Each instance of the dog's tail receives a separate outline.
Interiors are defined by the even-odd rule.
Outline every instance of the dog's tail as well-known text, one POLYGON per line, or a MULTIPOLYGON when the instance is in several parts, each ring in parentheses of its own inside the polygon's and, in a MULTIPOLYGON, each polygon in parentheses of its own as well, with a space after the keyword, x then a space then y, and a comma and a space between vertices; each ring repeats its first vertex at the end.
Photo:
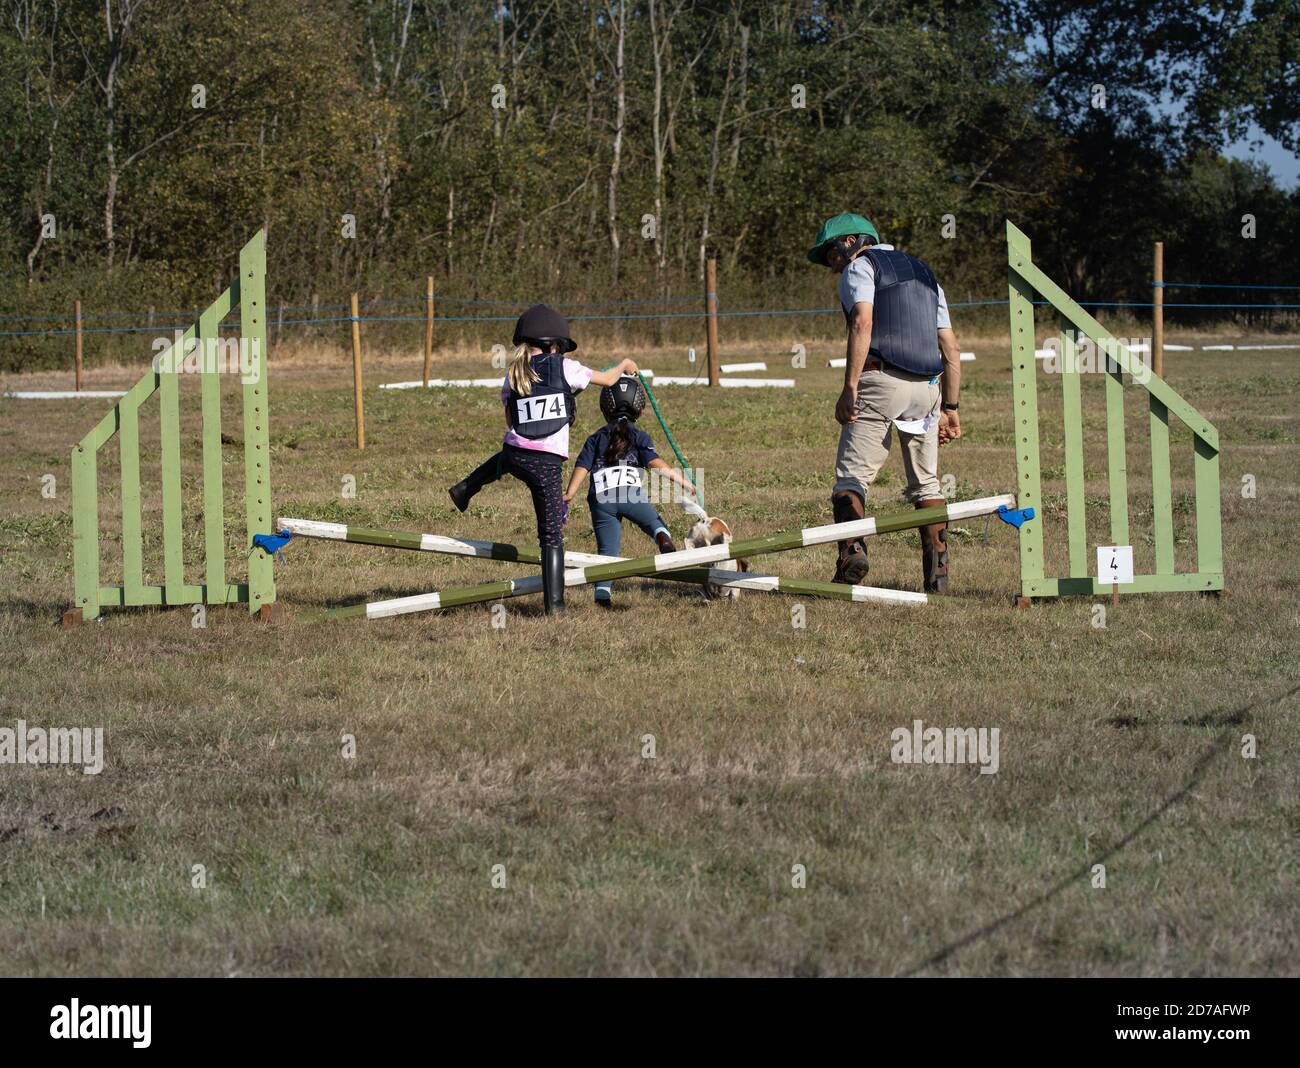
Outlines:
POLYGON ((699 520, 707 520, 709 517, 702 507, 694 501, 683 496, 679 502, 682 508, 689 514, 699 520))

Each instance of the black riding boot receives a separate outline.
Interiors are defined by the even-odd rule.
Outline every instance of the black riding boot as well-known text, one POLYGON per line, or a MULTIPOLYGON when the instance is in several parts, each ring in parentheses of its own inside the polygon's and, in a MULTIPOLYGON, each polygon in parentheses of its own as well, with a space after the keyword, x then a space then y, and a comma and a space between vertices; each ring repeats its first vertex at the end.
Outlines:
POLYGON ((542 547, 542 569, 545 615, 561 615, 565 614, 564 593, 565 585, 564 578, 565 570, 563 545, 542 547))
POLYGON ((459 511, 465 512, 473 496, 486 485, 499 479, 502 473, 502 458, 500 453, 487 460, 466 477, 448 490, 450 496, 459 511))

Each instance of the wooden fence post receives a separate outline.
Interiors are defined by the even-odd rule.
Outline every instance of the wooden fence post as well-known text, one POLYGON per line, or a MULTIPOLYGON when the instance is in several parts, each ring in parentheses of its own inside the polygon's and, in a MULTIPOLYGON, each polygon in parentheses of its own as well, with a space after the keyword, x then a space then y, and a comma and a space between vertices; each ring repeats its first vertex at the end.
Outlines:
POLYGON ((354 400, 357 448, 362 451, 365 447, 365 432, 362 385, 361 341, 358 294, 354 291, 351 295, 351 328, 354 382, 354 400))
POLYGON ((426 316, 423 373, 423 386, 427 388, 430 380, 432 363, 433 329, 434 321, 434 281, 432 276, 427 276, 426 283, 426 316))
POLYGON ((80 299, 75 299, 74 304, 75 326, 75 391, 80 392, 82 388, 83 372, 82 312, 80 299))
POLYGON ((719 386, 719 365, 717 320, 718 302, 716 278, 716 257, 710 255, 706 264, 705 309, 707 324, 707 342, 708 382, 711 387, 719 386))

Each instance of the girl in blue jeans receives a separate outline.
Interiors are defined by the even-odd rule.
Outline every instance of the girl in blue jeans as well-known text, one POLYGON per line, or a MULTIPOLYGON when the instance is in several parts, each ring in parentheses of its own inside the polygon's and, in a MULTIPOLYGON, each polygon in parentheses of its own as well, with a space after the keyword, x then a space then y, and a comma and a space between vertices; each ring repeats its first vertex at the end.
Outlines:
MULTIPOLYGON (((592 480, 587 499, 599 553, 608 556, 620 555, 622 519, 629 518, 657 543, 661 553, 676 551, 665 523, 646 496, 641 468, 657 470, 683 487, 688 494, 694 494, 687 481, 660 458, 650 437, 634 425, 645 405, 645 391, 637 377, 623 374, 617 382, 602 389, 599 406, 608 423, 588 438, 578 457, 563 501, 570 504, 590 472, 592 480)), ((611 583, 606 581, 595 585, 595 602, 604 608, 612 605, 611 583)))

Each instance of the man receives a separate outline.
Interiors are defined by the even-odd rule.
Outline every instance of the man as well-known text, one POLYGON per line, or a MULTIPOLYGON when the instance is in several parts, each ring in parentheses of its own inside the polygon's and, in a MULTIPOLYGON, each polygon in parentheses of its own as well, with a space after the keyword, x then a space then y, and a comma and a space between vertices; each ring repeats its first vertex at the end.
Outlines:
MULTIPOLYGON (((839 275, 839 294, 848 329, 844 387, 834 411, 841 428, 832 501, 835 522, 864 518, 867 492, 888 455, 893 431, 897 429, 907 481, 906 494, 918 509, 945 504, 937 474, 938 446, 959 438, 960 354, 942 289, 926 263, 882 243, 873 224, 861 215, 847 212, 825 221, 807 258, 839 275)), ((920 527, 924 590, 933 593, 946 592, 948 572, 945 522, 920 527)), ((834 582, 857 584, 869 573, 864 540, 840 541, 834 582)))

